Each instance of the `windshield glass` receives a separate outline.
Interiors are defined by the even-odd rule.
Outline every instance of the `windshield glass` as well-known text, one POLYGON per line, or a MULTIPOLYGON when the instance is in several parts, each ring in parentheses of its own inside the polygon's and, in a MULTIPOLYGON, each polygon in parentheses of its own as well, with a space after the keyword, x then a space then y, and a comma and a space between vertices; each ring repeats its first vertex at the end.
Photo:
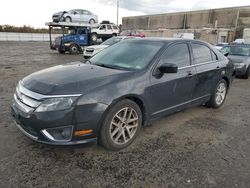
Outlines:
POLYGON ((145 68, 150 62, 159 50, 163 47, 164 43, 162 42, 143 41, 135 40, 125 40, 127 41, 120 42, 105 49, 94 56, 90 59, 92 64, 100 65, 103 66, 111 68, 130 70, 139 70, 145 68))
POLYGON ((118 38, 112 37, 114 38, 111 38, 102 43, 104 45, 109 45, 109 46, 114 44, 120 41, 121 41, 122 38, 118 38))
POLYGON ((234 46, 226 46, 228 47, 223 47, 221 50, 222 52, 229 53, 229 55, 233 55, 246 56, 250 56, 250 47, 234 46))

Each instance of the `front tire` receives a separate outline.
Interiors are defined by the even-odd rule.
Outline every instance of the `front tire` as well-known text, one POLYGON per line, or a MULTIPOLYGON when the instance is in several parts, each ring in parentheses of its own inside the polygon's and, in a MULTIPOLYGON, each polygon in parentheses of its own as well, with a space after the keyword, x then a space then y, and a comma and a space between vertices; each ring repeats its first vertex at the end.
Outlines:
POLYGON ((137 136, 141 127, 142 123, 142 114, 140 109, 138 105, 134 102, 130 100, 126 99, 116 103, 106 114, 106 118, 105 116, 104 122, 100 130, 99 139, 99 143, 104 147, 107 149, 111 150, 116 151, 123 149, 132 143, 137 136))
POLYGON ((69 49, 69 53, 72 54, 78 54, 79 53, 79 49, 77 45, 75 44, 71 44, 73 45, 70 45, 69 49))
POLYGON ((250 64, 247 69, 245 74, 243 76, 244 79, 248 79, 250 75, 250 64))
POLYGON ((228 85, 226 81, 226 80, 223 79, 219 81, 209 101, 207 104, 208 107, 217 108, 221 107, 223 104, 226 98, 227 93, 228 85))
POLYGON ((72 19, 70 17, 66 17, 65 20, 66 23, 68 23, 72 22, 72 19))
POLYGON ((91 25, 95 24, 95 20, 94 19, 90 19, 89 22, 90 26, 91 25))

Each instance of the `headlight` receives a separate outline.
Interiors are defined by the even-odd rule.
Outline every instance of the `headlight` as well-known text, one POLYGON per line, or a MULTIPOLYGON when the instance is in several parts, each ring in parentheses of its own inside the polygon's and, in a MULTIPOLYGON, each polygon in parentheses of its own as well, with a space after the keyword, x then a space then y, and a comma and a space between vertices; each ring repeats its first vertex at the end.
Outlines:
POLYGON ((36 110, 36 112, 55 111, 58 110, 65 110, 70 108, 75 100, 76 100, 77 97, 66 97, 68 98, 64 97, 66 98, 53 98, 47 99, 40 104, 36 110))

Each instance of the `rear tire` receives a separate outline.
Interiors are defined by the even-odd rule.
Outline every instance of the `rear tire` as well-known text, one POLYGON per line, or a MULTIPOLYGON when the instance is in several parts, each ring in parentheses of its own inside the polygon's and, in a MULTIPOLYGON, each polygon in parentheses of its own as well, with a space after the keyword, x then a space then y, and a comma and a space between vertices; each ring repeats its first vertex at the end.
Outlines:
POLYGON ((91 39, 92 44, 93 43, 97 42, 98 36, 96 33, 91 33, 91 38, 90 36, 91 39))
POLYGON ((250 75, 250 64, 247 69, 245 74, 243 76, 244 79, 248 79, 250 75))
POLYGON ((226 81, 227 80, 221 79, 223 80, 220 80, 216 86, 216 87, 209 101, 206 105, 209 107, 216 108, 218 108, 222 106, 226 98, 227 93, 228 85, 226 81))
POLYGON ((75 44, 71 44, 69 48, 69 53, 72 54, 78 54, 80 52, 78 47, 79 46, 75 44))
POLYGON ((108 114, 107 112, 101 128, 100 127, 99 138, 99 143, 104 147, 107 149, 111 150, 116 151, 123 149, 132 143, 137 136, 141 127, 142 123, 142 114, 140 109, 138 105, 134 102, 130 100, 126 99, 117 103, 109 109, 108 114))

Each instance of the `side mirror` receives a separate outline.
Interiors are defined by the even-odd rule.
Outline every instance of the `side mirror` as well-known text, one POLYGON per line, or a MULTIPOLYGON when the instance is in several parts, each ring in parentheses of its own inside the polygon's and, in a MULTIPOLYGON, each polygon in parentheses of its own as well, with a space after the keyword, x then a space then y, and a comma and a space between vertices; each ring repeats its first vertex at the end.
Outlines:
POLYGON ((160 72, 164 74, 165 73, 177 73, 178 71, 178 66, 175 64, 169 63, 165 63, 163 64, 158 68, 160 72))
POLYGON ((222 54, 227 57, 229 54, 229 52, 227 52, 225 53, 222 54))

